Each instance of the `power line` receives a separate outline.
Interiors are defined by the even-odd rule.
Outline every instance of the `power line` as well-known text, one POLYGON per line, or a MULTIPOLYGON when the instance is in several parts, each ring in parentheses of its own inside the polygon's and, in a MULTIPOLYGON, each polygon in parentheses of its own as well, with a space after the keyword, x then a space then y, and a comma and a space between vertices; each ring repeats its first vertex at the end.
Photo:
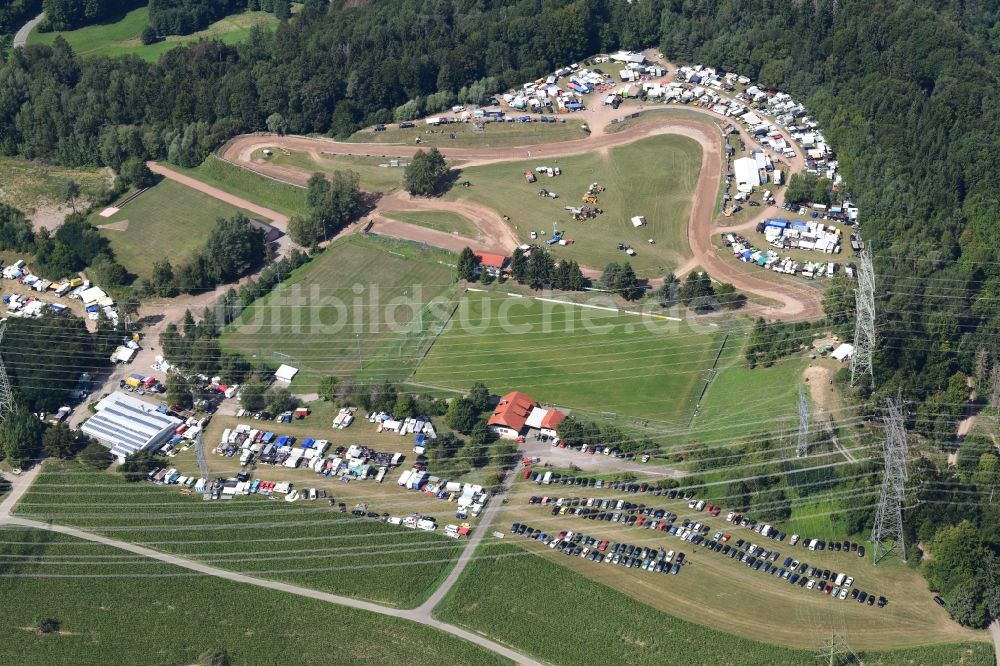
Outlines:
POLYGON ((849 646, 845 638, 835 631, 833 631, 830 638, 823 643, 816 656, 822 663, 828 666, 839 666, 843 664, 856 664, 863 665, 863 661, 849 646))
POLYGON ((888 400, 888 413, 885 418, 886 436, 883 453, 884 459, 883 481, 879 503, 876 513, 871 540, 874 544, 873 564, 877 564, 897 548, 902 560, 906 560, 902 512, 907 474, 906 466, 907 442, 901 398, 888 400), (891 542, 887 547, 886 541, 891 542))
MULTIPOLYGON (((14 401, 9 380, 4 362, 2 356, 0 356, 0 422, 14 410, 14 401)), ((2 342, 4 334, 6 330, 6 320, 0 320, 0 349, 2 349, 2 342)))
POLYGON ((808 453, 809 423, 810 417, 808 404, 803 387, 800 383, 799 390, 799 424, 798 441, 795 454, 799 457, 805 457, 808 453))
POLYGON ((875 347, 875 277, 870 250, 866 248, 860 255, 860 267, 858 275, 858 285, 855 290, 856 310, 856 317, 854 339, 854 352, 851 357, 851 385, 854 387, 862 374, 869 374, 874 389, 874 381, 872 365, 872 357, 875 347))

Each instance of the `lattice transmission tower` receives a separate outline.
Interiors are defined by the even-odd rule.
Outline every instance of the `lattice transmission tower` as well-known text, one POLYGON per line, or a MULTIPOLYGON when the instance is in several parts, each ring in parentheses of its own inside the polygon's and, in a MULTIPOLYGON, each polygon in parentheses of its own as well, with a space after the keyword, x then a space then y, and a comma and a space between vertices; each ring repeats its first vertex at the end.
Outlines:
POLYGON ((863 665, 861 658, 851 649, 846 640, 841 635, 834 631, 831 635, 831 639, 826 640, 817 653, 816 658, 820 660, 826 666, 841 666, 845 664, 854 664, 863 665))
POLYGON ((9 380, 2 355, 3 346, 2 342, 6 327, 6 320, 0 320, 0 421, 4 420, 14 407, 14 401, 9 380))
POLYGON ((799 458, 808 455, 808 445, 810 418, 808 401, 807 401, 804 388, 801 384, 799 387, 799 414, 800 420, 799 425, 798 440, 796 448, 796 454, 799 458))
POLYGON ((902 514, 906 482, 908 477, 906 464, 908 449, 901 398, 888 400, 887 412, 884 421, 886 431, 883 452, 884 464, 883 477, 880 498, 875 517, 871 540, 874 545, 873 563, 876 564, 897 549, 902 560, 906 561, 902 514))
POLYGON ((851 358, 851 385, 855 386, 864 374, 868 375, 874 387, 872 363, 876 342, 875 315, 875 275, 870 250, 866 248, 861 252, 859 260, 858 283, 855 290, 856 308, 856 323, 854 337, 854 352, 851 358))

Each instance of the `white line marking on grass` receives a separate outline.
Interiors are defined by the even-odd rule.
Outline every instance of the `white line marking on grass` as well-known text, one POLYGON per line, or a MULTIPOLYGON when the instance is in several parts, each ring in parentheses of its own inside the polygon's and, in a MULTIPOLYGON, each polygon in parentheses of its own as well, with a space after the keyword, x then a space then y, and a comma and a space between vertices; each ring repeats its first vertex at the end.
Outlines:
POLYGON ((583 304, 555 299, 550 299, 536 296, 534 300, 558 304, 575 306, 583 308, 587 308, 617 313, 621 312, 616 308, 606 307, 588 304, 583 304))
POLYGON ((676 317, 636 311, 622 311, 623 313, 649 317, 664 320, 680 322, 684 319, 676 317))

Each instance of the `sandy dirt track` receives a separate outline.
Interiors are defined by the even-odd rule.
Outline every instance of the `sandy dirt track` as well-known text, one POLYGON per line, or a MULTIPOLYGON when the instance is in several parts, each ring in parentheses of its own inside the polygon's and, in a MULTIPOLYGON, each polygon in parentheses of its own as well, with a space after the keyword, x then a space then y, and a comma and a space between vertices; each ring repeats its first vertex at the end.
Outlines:
MULTIPOLYGON (((528 155, 540 159, 600 151, 659 134, 676 134, 695 140, 702 148, 702 166, 688 225, 688 235, 693 257, 677 270, 680 275, 699 265, 717 280, 734 284, 740 290, 774 301, 780 305, 754 308, 760 315, 775 319, 807 319, 822 316, 821 297, 817 290, 790 280, 781 285, 753 274, 757 269, 719 255, 711 241, 712 235, 723 229, 714 225, 717 198, 721 183, 723 164, 721 131, 709 118, 720 118, 706 109, 686 107, 686 116, 669 113, 654 113, 622 131, 610 133, 606 131, 614 117, 624 115, 609 108, 595 109, 580 118, 592 126, 591 136, 576 140, 503 149, 441 148, 448 159, 470 166, 524 159, 528 155), (693 112, 705 116, 704 120, 694 117, 693 112)), ((507 224, 493 211, 471 203, 412 198, 401 193, 384 196, 374 212, 378 233, 455 250, 467 246, 509 252, 518 242, 507 224), (468 239, 401 222, 387 221, 381 212, 391 210, 445 210, 466 216, 480 231, 485 240, 468 239)), ((298 185, 305 184, 310 174, 293 168, 255 162, 252 158, 255 151, 267 147, 276 147, 318 155, 322 153, 358 156, 410 157, 421 147, 413 145, 346 143, 318 137, 259 135, 246 135, 232 139, 219 150, 220 157, 232 163, 270 177, 298 185)), ((739 229, 752 227, 758 220, 777 214, 780 208, 760 208, 754 218, 740 224, 739 229)), ((790 165, 792 173, 802 168, 802 158, 796 158, 790 165)))

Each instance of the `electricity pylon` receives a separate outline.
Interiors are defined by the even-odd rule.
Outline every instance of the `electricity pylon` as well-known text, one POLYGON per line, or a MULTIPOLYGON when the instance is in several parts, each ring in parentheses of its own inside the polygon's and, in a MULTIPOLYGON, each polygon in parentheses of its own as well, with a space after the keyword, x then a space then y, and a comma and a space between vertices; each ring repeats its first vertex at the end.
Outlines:
POLYGON ((872 362, 876 341, 875 318, 875 277, 870 250, 866 248, 860 253, 860 267, 858 273, 858 283, 855 290, 856 310, 856 323, 854 337, 854 352, 851 358, 851 385, 855 386, 864 374, 868 374, 874 387, 872 362))
POLYGON ((902 560, 906 561, 902 514, 907 473, 906 465, 907 455, 907 441, 902 408, 902 401, 898 398, 889 400, 885 424, 886 435, 883 452, 884 463, 883 480, 879 502, 876 513, 871 540, 874 544, 873 553, 873 563, 877 564, 890 553, 897 549, 902 560))
MULTIPOLYGON (((1 352, 0 355, 0 421, 4 420, 14 407, 14 401, 9 380, 1 352)), ((3 348, 2 342, 6 327, 6 320, 0 321, 0 353, 3 348)))

